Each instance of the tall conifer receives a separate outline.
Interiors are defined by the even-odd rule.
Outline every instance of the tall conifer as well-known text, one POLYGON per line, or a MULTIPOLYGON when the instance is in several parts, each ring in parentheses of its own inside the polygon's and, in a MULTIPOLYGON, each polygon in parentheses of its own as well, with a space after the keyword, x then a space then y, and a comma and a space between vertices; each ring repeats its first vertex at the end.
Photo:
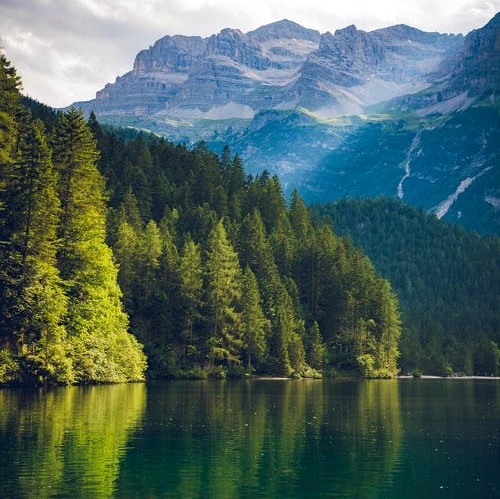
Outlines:
POLYGON ((127 332, 128 319, 122 308, 120 289, 117 282, 117 271, 110 248, 105 244, 105 231, 106 211, 104 192, 104 181, 96 167, 97 153, 94 139, 80 112, 74 109, 61 115, 54 146, 54 161, 59 174, 59 191, 62 213, 60 228, 61 247, 58 257, 59 267, 67 288, 69 301, 65 324, 73 346, 73 361, 76 379, 82 382, 109 381, 129 381, 142 379, 145 367, 145 360, 140 346, 135 338, 127 332))
POLYGON ((241 288, 240 284, 241 272, 237 255, 228 239, 222 218, 210 233, 207 260, 208 302, 210 309, 210 324, 209 355, 213 360, 222 361, 232 364, 240 362, 239 356, 241 351, 242 343, 240 332, 240 315, 236 308, 241 297, 241 288))
POLYGON ((252 370, 252 363, 259 364, 264 358, 267 348, 266 335, 270 327, 270 323, 265 317, 261 307, 261 299, 256 278, 251 270, 248 266, 243 273, 242 284, 241 315, 241 328, 243 343, 243 347, 246 353, 246 357, 247 369, 252 370))

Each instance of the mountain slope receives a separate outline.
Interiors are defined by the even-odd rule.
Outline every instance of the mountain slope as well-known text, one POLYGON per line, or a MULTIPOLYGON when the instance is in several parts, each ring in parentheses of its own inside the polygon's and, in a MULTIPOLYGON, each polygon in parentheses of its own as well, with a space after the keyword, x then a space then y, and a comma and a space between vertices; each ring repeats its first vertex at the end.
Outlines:
POLYGON ((428 372, 445 373, 448 365, 455 371, 493 373, 491 340, 500 345, 499 289, 500 261, 500 238, 482 237, 458 227, 447 224, 428 214, 395 200, 379 198, 364 200, 347 200, 314 207, 316 212, 332 217, 335 232, 351 237, 355 244, 361 246, 381 274, 390 281, 399 297, 403 319, 403 335, 401 345, 403 371, 418 368, 428 372))
POLYGON ((242 157, 251 172, 269 171, 278 174, 287 192, 297 187, 309 202, 381 195, 396 197, 432 212, 438 216, 482 233, 500 233, 500 184, 499 180, 500 108, 499 88, 500 13, 484 27, 471 32, 466 37, 424 32, 402 24, 366 33, 353 26, 322 35, 285 19, 245 34, 238 30, 226 29, 208 38, 175 36, 163 38, 137 55, 133 70, 98 92, 96 100, 76 104, 89 111, 94 109, 102 122, 150 131, 187 144, 202 140, 220 153, 226 143, 242 157))
POLYGON ((442 61, 437 75, 433 84, 421 93, 407 96, 384 105, 385 110, 400 111, 416 111, 418 115, 423 116, 437 113, 441 114, 464 110, 474 104, 482 101, 483 105, 498 105, 498 92, 500 88, 500 12, 483 27, 472 31, 467 35, 462 43, 442 61))
POLYGON ((159 113, 177 117, 194 118, 248 118, 265 109, 291 109, 305 107, 324 116, 360 112, 364 105, 371 104, 429 86, 429 76, 446 57, 462 43, 462 36, 427 33, 405 26, 396 26, 371 32, 358 31, 354 25, 325 35, 287 20, 283 20, 257 29, 246 34, 236 29, 227 28, 207 38, 178 36, 167 36, 157 41, 153 46, 137 55, 132 70, 97 92, 95 101, 76 103, 80 107, 93 111, 99 116, 124 113, 146 115, 159 113))
POLYGON ((311 171, 301 186, 304 197, 310 201, 327 201, 344 197, 391 196, 433 212, 437 216, 483 233, 500 233, 500 222, 498 211, 500 199, 499 164, 500 124, 498 110, 486 107, 474 107, 462 112, 449 115, 444 118, 420 120, 416 122, 391 120, 379 122, 370 122, 353 133, 349 140, 333 151, 320 162, 318 167, 311 171))

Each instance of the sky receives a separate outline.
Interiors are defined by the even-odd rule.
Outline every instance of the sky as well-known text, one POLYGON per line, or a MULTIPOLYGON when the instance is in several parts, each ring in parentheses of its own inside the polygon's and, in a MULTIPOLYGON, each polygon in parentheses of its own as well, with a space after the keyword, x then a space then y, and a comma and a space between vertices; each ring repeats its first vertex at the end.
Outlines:
POLYGON ((25 94, 53 107, 64 107, 74 102, 95 98, 95 92, 132 68, 135 55, 163 36, 176 34, 209 36, 227 27, 239 29, 246 32, 265 24, 287 18, 309 28, 331 32, 352 24, 366 31, 403 23, 427 31, 447 33, 467 33, 486 24, 500 9, 500 0, 230 0, 0 0, 0 46, 8 59, 14 64, 23 81, 23 90, 25 94))

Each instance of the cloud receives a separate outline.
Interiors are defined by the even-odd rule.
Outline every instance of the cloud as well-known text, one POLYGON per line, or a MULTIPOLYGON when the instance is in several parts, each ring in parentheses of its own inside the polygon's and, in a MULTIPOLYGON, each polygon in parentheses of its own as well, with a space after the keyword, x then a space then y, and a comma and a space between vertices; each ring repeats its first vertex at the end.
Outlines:
POLYGON ((355 24, 361 29, 369 30, 401 23, 409 24, 427 31, 454 32, 466 33, 485 24, 500 8, 500 0, 417 0, 402 2, 398 0, 351 0, 340 5, 330 0, 231 0, 73 0, 0 0, 0 36, 7 56, 17 68, 23 79, 26 93, 50 105, 63 106, 75 101, 93 98, 97 90, 120 75, 130 70, 137 52, 151 45, 159 38, 165 35, 182 34, 208 36, 226 27, 238 28, 245 32, 267 23, 286 18, 323 32, 355 24))

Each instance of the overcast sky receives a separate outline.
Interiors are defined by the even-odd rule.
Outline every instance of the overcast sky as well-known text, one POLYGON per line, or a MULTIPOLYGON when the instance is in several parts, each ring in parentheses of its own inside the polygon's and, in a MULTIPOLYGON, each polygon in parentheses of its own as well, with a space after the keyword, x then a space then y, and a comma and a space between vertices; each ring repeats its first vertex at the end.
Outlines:
POLYGON ((231 0, 0 0, 0 45, 23 79, 25 93, 51 106, 62 107, 75 101, 93 99, 97 90, 132 68, 134 57, 139 50, 146 48, 164 35, 182 34, 207 36, 227 27, 240 29, 245 32, 271 22, 286 18, 322 32, 335 30, 354 23, 359 29, 369 30, 402 23, 424 30, 464 34, 487 23, 500 9, 500 0, 231 0))

